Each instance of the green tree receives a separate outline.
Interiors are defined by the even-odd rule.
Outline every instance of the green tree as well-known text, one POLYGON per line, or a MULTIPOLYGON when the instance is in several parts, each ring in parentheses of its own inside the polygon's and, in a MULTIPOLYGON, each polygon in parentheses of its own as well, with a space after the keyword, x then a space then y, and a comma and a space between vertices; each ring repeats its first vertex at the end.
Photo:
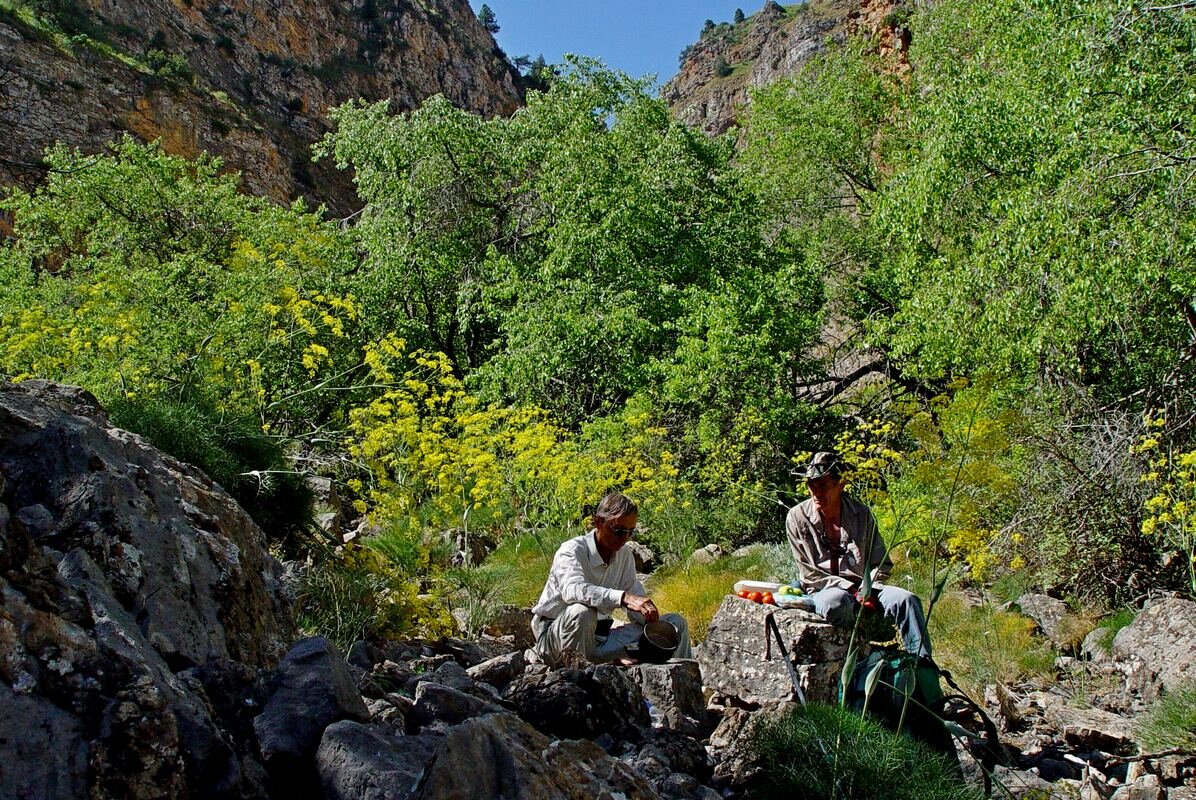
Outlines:
POLYGON ((734 14, 733 20, 735 24, 743 23, 745 19, 745 15, 742 9, 736 7, 734 14))
POLYGON ((487 4, 483 4, 480 8, 477 15, 478 20, 487 31, 492 34, 496 34, 500 31, 500 27, 497 21, 495 13, 487 4))

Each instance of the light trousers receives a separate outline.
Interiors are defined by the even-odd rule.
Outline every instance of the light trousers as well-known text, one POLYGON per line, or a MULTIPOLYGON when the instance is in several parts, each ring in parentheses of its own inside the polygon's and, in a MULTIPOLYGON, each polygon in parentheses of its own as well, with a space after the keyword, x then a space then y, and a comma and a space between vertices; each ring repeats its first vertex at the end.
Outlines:
MULTIPOLYGON (((920 598, 907 590, 879 583, 872 586, 873 590, 886 616, 893 621, 897 628, 908 652, 920 656, 931 657, 931 649, 926 620, 920 598)), ((858 604, 852 594, 838 587, 830 587, 814 593, 810 597, 814 604, 815 611, 834 625, 842 627, 852 627, 855 610, 858 604)))
MULTIPOLYGON (((544 663, 555 666, 560 663, 562 654, 567 650, 574 650, 591 663, 604 663, 628 657, 627 647, 637 644, 644 626, 632 622, 612 628, 606 637, 596 636, 598 613, 594 608, 580 604, 571 604, 555 619, 533 617, 532 626, 536 642, 532 649, 536 658, 544 663)), ((670 613, 661 615, 661 619, 671 623, 679 633, 679 645, 674 654, 674 658, 692 658, 692 650, 686 621, 680 614, 670 613)))

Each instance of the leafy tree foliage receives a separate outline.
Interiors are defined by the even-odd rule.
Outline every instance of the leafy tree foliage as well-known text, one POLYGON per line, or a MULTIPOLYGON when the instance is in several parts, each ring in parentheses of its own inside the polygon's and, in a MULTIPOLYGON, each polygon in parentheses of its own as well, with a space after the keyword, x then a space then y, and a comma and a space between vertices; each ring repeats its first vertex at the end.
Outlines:
POLYGON ((477 16, 478 20, 487 31, 492 34, 496 34, 501 30, 494 12, 487 4, 483 4, 479 10, 477 16))
POLYGON ((732 142, 708 138, 671 120, 662 101, 648 95, 646 83, 603 70, 594 61, 574 60, 558 81, 509 119, 483 120, 434 99, 409 116, 389 117, 384 104, 343 106, 334 113, 339 129, 324 142, 324 152, 353 169, 365 207, 356 229, 368 263, 354 284, 370 330, 394 329, 413 345, 447 354, 454 371, 492 400, 540 406, 572 426, 616 410, 637 393, 651 398, 655 412, 676 421, 692 456, 710 459, 736 429, 742 438, 731 462, 745 468, 749 452, 770 451, 774 473, 802 415, 792 386, 806 366, 801 353, 816 334, 821 295, 817 276, 797 260, 788 239, 766 240, 757 203, 732 163, 732 142))

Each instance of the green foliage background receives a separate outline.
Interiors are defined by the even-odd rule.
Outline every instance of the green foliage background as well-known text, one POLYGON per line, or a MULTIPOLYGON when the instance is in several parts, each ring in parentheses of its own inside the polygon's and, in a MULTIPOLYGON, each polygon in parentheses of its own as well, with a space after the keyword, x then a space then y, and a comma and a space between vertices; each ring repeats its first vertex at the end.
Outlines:
POLYGON ((511 542, 544 551, 584 525, 585 507, 616 486, 642 501, 644 538, 672 565, 700 545, 778 541, 783 508, 800 495, 788 471, 804 452, 836 445, 855 466, 854 489, 875 507, 892 548, 931 571, 926 584, 935 600, 946 584, 997 582, 1008 576, 1100 606, 1129 603, 1159 584, 1196 591, 1192 364, 1196 323, 1192 198, 1196 23, 1190 9, 1135 2, 943 1, 902 16, 912 40, 907 66, 883 59, 866 39, 830 49, 797 76, 757 91, 738 135, 710 138, 675 121, 645 83, 575 58, 509 119, 481 119, 434 97, 409 115, 359 101, 334 110, 335 129, 315 151, 354 173, 363 209, 346 225, 246 196, 213 158, 186 161, 125 138, 99 156, 52 148, 46 184, 5 199, 16 233, 0 250, 0 373, 81 383, 117 409, 121 420, 226 482, 281 544, 301 551, 307 510, 299 484, 312 472, 331 477, 378 532, 358 548, 313 551, 345 580, 311 582, 313 604, 324 594, 348 609, 368 595, 387 631, 447 628, 447 604, 467 603, 472 627, 503 585, 525 586, 524 576, 477 582, 445 571, 457 539, 506 543, 512 570, 543 568, 511 542), (845 380, 828 341, 843 337, 854 350, 863 380, 845 380), (278 519, 280 503, 302 512, 278 519))

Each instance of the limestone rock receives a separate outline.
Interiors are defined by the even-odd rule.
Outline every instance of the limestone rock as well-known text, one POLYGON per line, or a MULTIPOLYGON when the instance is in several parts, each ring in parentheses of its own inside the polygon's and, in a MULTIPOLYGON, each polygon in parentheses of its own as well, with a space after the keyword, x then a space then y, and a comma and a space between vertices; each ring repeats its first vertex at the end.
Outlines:
POLYGON ((389 736, 375 727, 347 720, 331 724, 323 734, 316 757, 316 767, 326 800, 408 800, 413 797, 418 780, 440 741, 440 736, 389 736))
POLYGON ((682 53, 679 71, 661 90, 674 116, 690 125, 714 134, 724 133, 734 125, 750 102, 749 91, 798 73, 833 42, 843 42, 851 33, 860 33, 873 39, 880 55, 893 55, 892 61, 899 69, 909 45, 909 32, 889 22, 889 13, 899 6, 895 0, 810 0, 791 12, 768 0, 760 11, 738 24, 720 26, 704 35, 682 53))
POLYGON ((851 633, 829 625, 816 615, 797 610, 787 610, 758 604, 733 596, 727 596, 711 621, 700 654, 701 671, 705 685, 719 693, 753 704, 791 700, 795 697, 790 676, 774 643, 770 660, 765 660, 766 647, 765 618, 773 613, 788 652, 796 667, 803 692, 810 701, 834 702, 836 685, 851 633))
POLYGON ((1016 602, 1022 613, 1034 621, 1047 639, 1057 645, 1066 645, 1066 631, 1065 622, 1068 616, 1066 604, 1062 601, 1044 594, 1032 593, 1027 593, 1018 598, 1016 602))
POLYGON ((1146 607, 1132 623, 1118 632, 1112 644, 1112 657, 1121 663, 1130 689, 1140 694, 1144 701, 1151 701, 1159 695, 1160 689, 1173 690, 1183 683, 1196 681, 1196 602, 1178 597, 1160 599, 1146 607))
POLYGON ((1136 749, 1134 741, 1133 724, 1130 719, 1095 709, 1080 709, 1070 707, 1060 699, 1051 697, 1051 702, 1044 708, 1044 717, 1048 725, 1059 732, 1067 743, 1082 750, 1098 750, 1113 754, 1125 755, 1133 753, 1136 749))
POLYGON ((415 795, 420 800, 445 800, 470 797, 501 797, 513 800, 537 800, 541 798, 558 798, 562 800, 588 800, 602 797, 653 800, 659 796, 643 778, 592 742, 571 740, 552 741, 512 714, 495 714, 476 718, 452 729, 445 737, 428 767, 415 795))
POLYGON ((702 690, 702 676, 699 664, 694 660, 673 660, 662 664, 641 664, 628 671, 638 684, 645 699, 666 717, 673 711, 694 719, 699 719, 705 714, 705 700, 702 690))
POLYGON ((624 669, 610 665, 596 665, 583 669, 565 669, 553 671, 528 671, 510 683, 502 696, 517 710, 519 716, 539 730, 550 735, 593 738, 605 732, 617 739, 640 739, 642 729, 650 726, 650 719, 638 685, 624 669))
POLYGON ((211 698, 198 670, 211 663, 239 664, 251 672, 273 664, 293 629, 289 600, 278 583, 277 564, 266 554, 264 536, 233 500, 203 474, 155 450, 138 437, 111 427, 95 398, 80 389, 31 380, 19 385, 0 384, 0 520, 4 527, 0 548, 0 726, 20 733, 0 737, 0 796, 151 798, 181 796, 232 798, 261 793, 261 768, 247 738, 226 723, 221 697, 211 698))
POLYGON ((634 540, 631 540, 625 545, 633 555, 635 563, 635 569, 637 573, 646 574, 650 573, 657 567, 657 561, 655 553, 648 547, 642 543, 634 540))
POLYGON ((270 697, 263 711, 254 721, 263 759, 268 769, 282 786, 304 785, 325 729, 332 723, 345 719, 369 722, 369 712, 357 690, 347 664, 334 645, 321 637, 311 637, 295 644, 280 663, 270 697))
POLYGON ((418 724, 426 726, 435 720, 454 725, 474 717, 489 713, 503 713, 507 709, 492 703, 488 703, 478 698, 447 686, 429 682, 424 682, 419 685, 416 691, 413 718, 418 724))
POLYGON ((492 658, 467 670, 469 677, 476 681, 489 684, 499 689, 505 688, 514 678, 523 673, 525 667, 524 650, 518 650, 492 658))
POLYGON ((91 153, 125 132, 145 141, 159 139, 167 152, 192 158, 204 151, 222 156, 228 166, 242 172, 248 191, 285 203, 303 194, 343 215, 358 209, 350 173, 338 171, 330 158, 313 164, 309 148, 329 130, 328 110, 351 99, 390 100, 392 113, 412 110, 428 97, 441 93, 458 106, 488 116, 509 114, 521 103, 516 74, 465 0, 353 4, 292 0, 262 6, 246 0, 191 5, 140 0, 72 2, 68 33, 85 32, 112 48, 104 51, 80 43, 65 49, 6 18, 0 22, 0 48, 5 54, 0 83, 0 127, 9 132, 6 163, 0 166, 0 186, 37 177, 40 171, 18 169, 17 164, 37 164, 44 148, 57 140, 91 153))
POLYGON ((513 637, 512 647, 522 650, 532 646, 534 640, 531 628, 532 613, 530 609, 512 605, 503 605, 488 624, 483 629, 485 633, 496 637, 509 636, 513 637))

